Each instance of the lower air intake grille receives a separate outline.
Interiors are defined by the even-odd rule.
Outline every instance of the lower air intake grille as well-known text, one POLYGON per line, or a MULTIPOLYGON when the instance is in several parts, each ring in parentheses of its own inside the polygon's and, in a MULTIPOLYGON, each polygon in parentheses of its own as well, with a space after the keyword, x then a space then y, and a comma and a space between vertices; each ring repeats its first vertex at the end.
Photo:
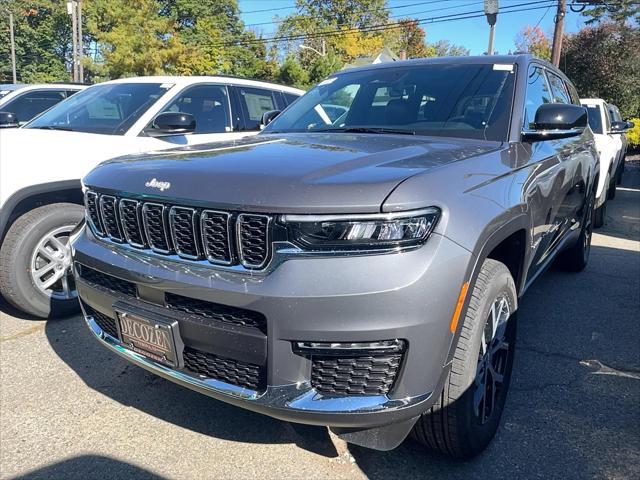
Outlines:
POLYGON ((81 279, 95 287, 106 289, 112 292, 127 296, 136 297, 137 293, 136 287, 134 283, 111 276, 81 264, 76 264, 76 268, 79 273, 81 279))
POLYGON ((387 354, 360 356, 312 356, 312 365, 311 384, 318 391, 325 394, 348 395, 378 395, 387 394, 391 389, 396 378, 402 359, 402 353, 387 354))
POLYGON ((266 320, 265 316, 257 312, 196 299, 170 293, 165 293, 165 304, 170 309, 181 311, 195 316, 199 316, 238 326, 257 328, 266 334, 267 332, 266 320))
POLYGON ((117 328, 115 320, 108 316, 94 309, 83 302, 83 306, 87 316, 93 317, 94 320, 99 327, 106 333, 110 335, 115 338, 118 338, 117 328))
POLYGON ((253 390, 260 390, 264 388, 265 380, 264 369, 258 366, 222 357, 185 346, 183 354, 185 369, 208 378, 212 378, 228 383, 253 390))

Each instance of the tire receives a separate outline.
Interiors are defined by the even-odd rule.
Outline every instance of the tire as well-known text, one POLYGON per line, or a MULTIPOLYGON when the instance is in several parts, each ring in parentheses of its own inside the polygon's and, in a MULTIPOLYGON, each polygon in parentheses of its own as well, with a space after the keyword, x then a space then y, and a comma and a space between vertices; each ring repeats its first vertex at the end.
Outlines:
POLYGON ((81 205, 66 203, 58 203, 39 207, 25 213, 14 222, 8 231, 0 248, 0 292, 11 305, 29 314, 39 318, 52 318, 70 315, 80 310, 70 268, 71 264, 70 252, 65 244, 68 240, 68 233, 83 219, 84 211, 81 205), (47 288, 47 282, 56 282, 47 288), (35 275, 39 268, 41 275, 35 275), (65 293, 64 284, 65 279, 67 288, 65 293))
POLYGON ((593 228, 595 221, 594 202, 595 204, 595 193, 592 193, 588 199, 587 208, 584 221, 580 235, 575 244, 570 248, 561 253, 560 259, 562 267, 566 270, 576 272, 582 271, 587 266, 589 258, 592 236, 593 228))
POLYGON ((612 200, 614 199, 616 195, 616 191, 617 179, 619 175, 618 170, 616 170, 615 175, 615 177, 611 179, 607 192, 607 198, 608 200, 612 200))
POLYGON ((512 369, 516 335, 516 315, 517 295, 514 281, 507 267, 498 261, 487 259, 483 264, 473 289, 450 370, 442 391, 435 404, 419 418, 412 432, 415 439, 428 448, 456 458, 464 459, 473 457, 483 451, 496 433, 507 396, 512 369), (482 402, 483 396, 479 393, 484 391, 484 399, 489 393, 481 387, 483 377, 488 384, 496 385, 488 379, 494 376, 485 367, 488 355, 480 355, 484 337, 488 338, 493 328, 489 326, 492 309, 496 304, 507 308, 506 312, 500 309, 505 320, 496 331, 504 333, 504 348, 497 348, 497 336, 489 344, 495 347, 486 351, 496 355, 491 362, 495 369, 502 372, 503 381, 499 389, 495 388, 496 395, 493 402, 482 402))
POLYGON ((625 157, 623 156, 621 160, 616 181, 619 186, 622 182, 623 177, 625 168, 625 157))

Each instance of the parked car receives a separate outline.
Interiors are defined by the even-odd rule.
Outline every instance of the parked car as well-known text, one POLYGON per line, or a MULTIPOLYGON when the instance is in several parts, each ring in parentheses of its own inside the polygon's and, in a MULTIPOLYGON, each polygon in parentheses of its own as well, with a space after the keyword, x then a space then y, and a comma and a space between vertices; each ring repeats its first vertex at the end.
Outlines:
POLYGON ((235 140, 259 132, 261 115, 266 111, 284 108, 304 92, 297 89, 264 82, 228 77, 150 77, 116 80, 92 86, 52 108, 21 128, 0 130, 0 292, 10 304, 37 317, 66 315, 79 309, 70 268, 70 255, 67 244, 69 232, 83 217, 80 178, 101 161, 124 154, 165 149, 220 140, 235 140))
POLYGON ((622 122, 612 123, 607 103, 603 99, 581 99, 581 104, 587 108, 589 119, 589 124, 594 135, 599 158, 601 174, 596 196, 595 228, 601 227, 605 224, 607 200, 615 197, 616 186, 621 160, 620 153, 623 146, 619 136, 627 130, 626 123, 622 122))
POLYGON ((60 102, 87 87, 85 85, 75 84, 54 83, 52 84, 0 84, 0 128, 14 128, 24 124, 36 116, 60 102))
POLYGON ((512 369, 519 298, 555 258, 571 271, 581 271, 588 262, 599 164, 587 116, 570 81, 554 66, 528 55, 424 59, 380 64, 342 71, 321 82, 278 116, 259 135, 235 142, 118 158, 101 164, 84 178, 87 222, 71 235, 78 292, 88 328, 101 343, 130 362, 184 386, 229 403, 287 421, 329 426, 345 441, 380 450, 394 449, 411 431, 422 444, 455 457, 469 457, 483 450, 496 432, 505 403, 512 369), (345 113, 333 118, 324 109, 343 105, 345 113))
POLYGON ((624 131, 615 136, 619 139, 620 144, 617 161, 618 165, 615 178, 617 185, 621 183, 625 167, 625 162, 628 145, 628 140, 625 131, 632 127, 631 122, 626 121, 623 119, 618 107, 612 104, 607 104, 612 124, 617 121, 619 126, 618 131, 624 131), (624 123, 624 128, 621 127, 624 123))

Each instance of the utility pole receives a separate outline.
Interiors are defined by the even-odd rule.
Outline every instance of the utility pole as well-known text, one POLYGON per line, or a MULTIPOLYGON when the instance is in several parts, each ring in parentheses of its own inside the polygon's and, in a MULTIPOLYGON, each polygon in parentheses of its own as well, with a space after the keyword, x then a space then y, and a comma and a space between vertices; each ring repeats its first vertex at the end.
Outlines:
POLYGON ((552 62, 555 66, 559 66, 562 45, 562 41, 564 26, 564 21, 566 14, 566 0, 558 0, 557 11, 555 19, 555 25, 552 49, 552 62))
POLYGON ((74 82, 78 81, 78 75, 77 52, 77 38, 76 34, 77 30, 77 20, 75 0, 67 1, 67 6, 68 12, 71 16, 72 22, 72 81, 74 82))
POLYGON ((495 25, 497 20, 497 16, 499 8, 499 0, 484 0, 484 12, 487 18, 488 23, 490 28, 489 35, 489 41, 487 53, 489 55, 493 55, 494 49, 494 45, 495 25))
POLYGON ((9 16, 10 32, 11 54, 12 67, 13 81, 14 84, 17 83, 16 56, 15 58, 15 47, 14 28, 13 15, 10 11, 9 16))
POLYGON ((78 55, 78 69, 79 77, 78 81, 82 83, 84 82, 84 74, 82 61, 83 53, 82 27, 82 0, 77 0, 77 33, 78 55))
POLYGON ((321 48, 322 56, 325 57, 326 55, 326 43, 324 38, 322 39, 321 48))

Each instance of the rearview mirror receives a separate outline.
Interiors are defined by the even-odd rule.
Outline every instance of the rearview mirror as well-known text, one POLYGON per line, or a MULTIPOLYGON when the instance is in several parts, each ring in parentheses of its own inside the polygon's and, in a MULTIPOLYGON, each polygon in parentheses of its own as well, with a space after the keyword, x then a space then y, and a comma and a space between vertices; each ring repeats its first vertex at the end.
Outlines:
POLYGON ((614 121, 612 122, 611 123, 611 128, 609 132, 609 133, 614 134, 620 134, 625 133, 628 129, 628 122, 622 121, 614 121))
POLYGON ((19 122, 14 113, 5 111, 0 111, 0 128, 15 128, 19 126, 19 122))
POLYGON ((265 112, 262 116, 261 123, 261 128, 265 127, 275 119, 281 112, 280 110, 273 110, 265 112))
POLYGON ((154 120, 151 126, 146 129, 145 133, 150 136, 163 136, 189 134, 194 132, 196 127, 196 121, 192 114, 177 112, 166 112, 158 115, 154 120))
POLYGON ((523 138, 529 141, 535 141, 564 138, 580 135, 588 125, 588 114, 586 108, 577 105, 556 103, 548 103, 540 106, 536 112, 533 124, 527 129, 522 132, 523 138))

